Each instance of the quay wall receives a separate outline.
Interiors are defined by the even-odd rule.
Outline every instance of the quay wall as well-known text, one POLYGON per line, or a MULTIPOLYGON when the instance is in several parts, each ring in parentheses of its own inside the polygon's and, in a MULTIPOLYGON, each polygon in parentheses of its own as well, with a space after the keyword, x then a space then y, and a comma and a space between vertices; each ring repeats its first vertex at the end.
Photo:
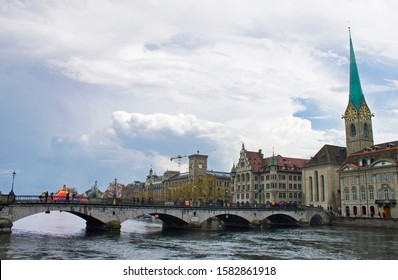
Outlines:
POLYGON ((351 227, 356 227, 377 228, 385 228, 398 229, 398 219, 392 218, 371 218, 351 217, 333 217, 332 220, 332 225, 334 226, 351 227))

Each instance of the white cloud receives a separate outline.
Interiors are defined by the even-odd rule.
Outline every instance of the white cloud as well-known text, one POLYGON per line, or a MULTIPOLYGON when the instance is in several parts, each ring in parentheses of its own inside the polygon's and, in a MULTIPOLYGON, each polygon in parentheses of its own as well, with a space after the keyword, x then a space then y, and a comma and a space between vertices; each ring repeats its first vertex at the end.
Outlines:
POLYGON ((116 131, 126 135, 130 135, 133 137, 139 137, 143 138, 154 137, 161 135, 167 135, 171 133, 176 136, 183 136, 189 134, 193 134, 197 137, 210 137, 215 134, 221 129, 224 129, 222 124, 199 119, 192 115, 176 114, 178 115, 171 115, 159 113, 148 115, 137 113, 129 113, 122 111, 113 112, 112 119, 112 126, 116 131))

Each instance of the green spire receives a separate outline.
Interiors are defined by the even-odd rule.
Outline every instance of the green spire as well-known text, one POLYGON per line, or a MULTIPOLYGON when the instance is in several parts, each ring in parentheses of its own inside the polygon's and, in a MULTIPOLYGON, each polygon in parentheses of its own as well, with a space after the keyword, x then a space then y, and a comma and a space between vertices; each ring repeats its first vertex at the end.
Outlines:
POLYGON ((272 160, 271 158, 270 166, 277 166, 277 163, 276 158, 273 150, 272 160))
POLYGON ((358 70, 357 66, 353 47, 350 30, 349 29, 350 47, 350 69, 349 90, 349 99, 352 103, 358 112, 360 111, 360 106, 361 108, 364 98, 364 97, 361 86, 358 70))

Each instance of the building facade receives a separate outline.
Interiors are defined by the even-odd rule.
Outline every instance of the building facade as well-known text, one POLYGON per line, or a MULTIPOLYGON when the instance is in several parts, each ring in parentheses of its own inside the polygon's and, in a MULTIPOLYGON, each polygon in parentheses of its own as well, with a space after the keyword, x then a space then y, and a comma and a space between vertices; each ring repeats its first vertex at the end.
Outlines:
POLYGON ((341 191, 341 207, 343 216, 352 217, 373 217, 398 218, 398 210, 396 206, 396 197, 398 182, 398 141, 395 141, 370 147, 360 151, 350 154, 345 162, 338 171, 341 191))
POLYGON ((291 203, 302 204, 302 168, 307 161, 306 159, 291 158, 283 157, 279 155, 265 158, 261 150, 257 152, 246 150, 243 143, 238 163, 234 165, 231 171, 231 178, 232 182, 231 191, 233 203, 240 205, 259 205, 277 203, 291 203))
POLYGON ((305 165, 303 169, 303 179, 304 193, 303 204, 321 207, 337 213, 340 206, 340 189, 338 176, 337 172, 345 160, 347 155, 345 147, 342 147, 330 145, 324 145, 305 165))
POLYGON ((197 153, 189 156, 189 172, 183 172, 168 170, 161 176, 156 175, 151 167, 145 182, 137 182, 127 185, 129 197, 135 201, 144 202, 162 202, 167 201, 171 203, 184 203, 188 201, 192 203, 197 201, 198 203, 214 203, 225 204, 229 201, 231 177, 229 172, 225 172, 209 170, 207 162, 209 156, 197 153))

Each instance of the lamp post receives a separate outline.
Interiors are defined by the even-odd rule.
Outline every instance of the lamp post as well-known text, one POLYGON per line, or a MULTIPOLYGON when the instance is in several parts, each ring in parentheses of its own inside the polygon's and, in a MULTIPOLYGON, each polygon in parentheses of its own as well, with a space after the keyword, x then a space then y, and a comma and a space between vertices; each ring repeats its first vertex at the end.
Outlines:
POLYGON ((9 194, 12 195, 14 195, 14 189, 13 191, 14 186, 15 176, 16 176, 16 172, 14 171, 12 174, 13 176, 11 190, 9 194))
POLYGON ((228 207, 228 190, 226 190, 225 193, 225 206, 228 207))
POLYGON ((117 178, 114 179, 114 186, 115 184, 114 188, 113 199, 113 204, 116 204, 116 194, 117 182, 117 178))
POLYGON ((196 206, 196 190, 197 186, 195 184, 193 188, 194 190, 193 189, 194 202, 194 206, 196 206))

